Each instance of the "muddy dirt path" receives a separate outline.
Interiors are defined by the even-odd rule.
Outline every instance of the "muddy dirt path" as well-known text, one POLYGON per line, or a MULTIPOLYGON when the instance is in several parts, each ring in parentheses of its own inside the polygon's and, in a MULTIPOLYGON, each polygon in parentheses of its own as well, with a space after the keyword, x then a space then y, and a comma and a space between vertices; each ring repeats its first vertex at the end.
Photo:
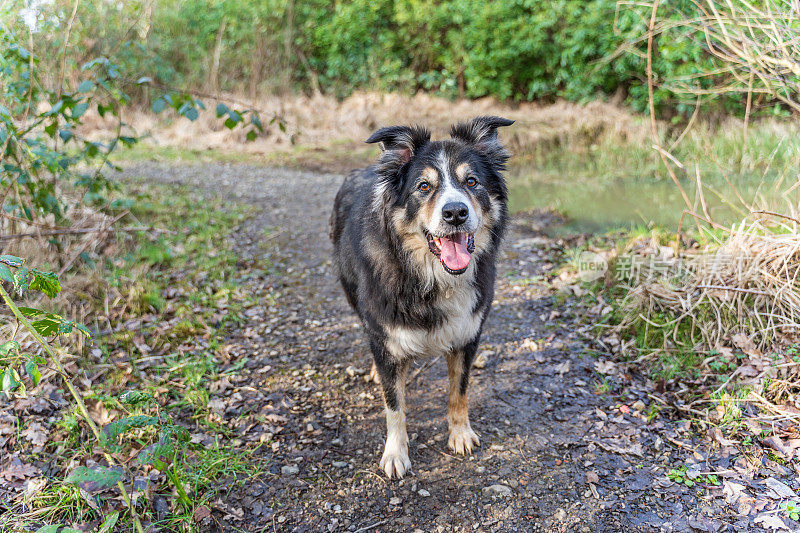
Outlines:
POLYGON ((564 245, 530 228, 538 220, 514 219, 500 258, 496 298, 479 351, 487 358, 486 367, 474 371, 470 394, 471 419, 483 446, 471 457, 452 456, 447 446, 446 404, 447 368, 442 358, 417 362, 408 387, 408 426, 414 474, 401 481, 387 481, 378 468, 385 430, 379 388, 362 380, 371 360, 357 319, 347 305, 331 269, 327 219, 341 176, 270 168, 216 164, 174 167, 140 163, 125 170, 130 177, 196 186, 256 206, 259 212, 232 237, 232 244, 242 255, 243 283, 265 302, 247 312, 247 322, 230 338, 222 368, 243 365, 240 374, 211 385, 212 397, 224 400, 220 416, 238 430, 242 443, 262 443, 256 454, 267 461, 268 473, 221 498, 202 529, 233 531, 669 531, 738 529, 735 519, 690 489, 667 481, 664 472, 691 459, 691 452, 673 444, 687 426, 663 415, 648 423, 653 401, 647 396, 648 384, 618 368, 591 343, 594 333, 580 303, 557 295, 546 276, 564 245))

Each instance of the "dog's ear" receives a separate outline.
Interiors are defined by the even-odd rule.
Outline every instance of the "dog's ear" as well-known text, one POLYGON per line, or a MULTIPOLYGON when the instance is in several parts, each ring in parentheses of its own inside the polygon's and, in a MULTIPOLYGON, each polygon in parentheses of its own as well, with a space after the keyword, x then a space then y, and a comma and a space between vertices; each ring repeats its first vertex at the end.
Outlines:
POLYGON ((420 126, 393 126, 379 129, 366 140, 366 143, 381 143, 381 147, 384 152, 381 158, 381 164, 393 163, 398 169, 412 158, 414 154, 430 141, 430 131, 420 126))
POLYGON ((451 127, 450 135, 454 139, 460 140, 470 145, 474 150, 485 155, 491 163, 502 170, 510 155, 498 140, 497 128, 511 125, 516 121, 496 116, 479 116, 470 121, 456 124, 451 127))

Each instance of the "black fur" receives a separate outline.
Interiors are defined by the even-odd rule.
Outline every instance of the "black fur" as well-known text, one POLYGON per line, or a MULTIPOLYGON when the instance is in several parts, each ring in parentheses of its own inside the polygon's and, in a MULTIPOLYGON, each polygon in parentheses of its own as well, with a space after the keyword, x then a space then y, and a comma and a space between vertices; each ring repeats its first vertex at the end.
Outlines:
POLYGON ((483 323, 493 300, 496 256, 506 224, 507 188, 501 173, 509 156, 498 140, 496 128, 511 125, 513 121, 497 117, 479 117, 470 122, 453 125, 450 139, 431 142, 429 131, 421 127, 394 126, 378 130, 366 142, 382 142, 383 152, 378 164, 348 175, 337 194, 331 219, 331 236, 334 246, 334 262, 348 301, 362 320, 382 383, 387 408, 397 410, 396 379, 413 355, 390 354, 387 333, 393 326, 433 331, 448 319, 447 313, 436 305, 446 288, 439 282, 429 279, 403 245, 408 236, 399 234, 394 219, 399 216, 403 223, 411 225, 430 202, 435 202, 437 190, 426 195, 418 191, 419 174, 427 167, 435 167, 445 161, 453 177, 459 164, 468 163, 480 185, 469 191, 462 183, 459 190, 472 196, 486 218, 495 207, 496 218, 487 229, 488 243, 473 255, 474 272, 469 280, 463 280, 475 294, 473 313, 480 316, 480 326, 476 334, 461 344, 449 346, 450 351, 463 353, 464 370, 460 385, 461 393, 465 394, 468 386, 469 370, 476 352, 483 323))

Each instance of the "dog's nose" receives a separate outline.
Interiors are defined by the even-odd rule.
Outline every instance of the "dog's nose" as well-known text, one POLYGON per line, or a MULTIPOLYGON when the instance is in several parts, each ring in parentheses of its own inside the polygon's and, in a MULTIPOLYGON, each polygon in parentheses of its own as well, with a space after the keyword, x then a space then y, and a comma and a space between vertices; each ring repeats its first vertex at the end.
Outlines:
POLYGON ((454 226, 458 226, 464 223, 468 219, 469 213, 467 205, 462 202, 450 202, 445 204, 442 211, 442 216, 444 221, 454 226))

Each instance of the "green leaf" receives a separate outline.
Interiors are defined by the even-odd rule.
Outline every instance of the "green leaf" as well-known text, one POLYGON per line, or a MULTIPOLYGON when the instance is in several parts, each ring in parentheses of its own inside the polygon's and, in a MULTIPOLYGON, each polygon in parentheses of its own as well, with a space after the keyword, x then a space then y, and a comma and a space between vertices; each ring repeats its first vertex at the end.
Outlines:
POLYGON ((36 531, 35 533, 58 533, 60 526, 61 528, 61 524, 56 524, 54 525, 47 525, 43 526, 37 530, 36 531))
POLYGON ((13 350, 20 350, 20 344, 14 340, 10 340, 0 344, 0 356, 6 356, 13 350))
POLYGON ((20 384, 17 378, 16 373, 11 367, 8 367, 3 374, 2 381, 2 391, 8 394, 16 389, 20 384))
POLYGON ((72 471, 65 481, 69 483, 77 485, 85 491, 90 493, 102 491, 115 485, 123 479, 123 470, 119 467, 112 467, 110 468, 98 466, 92 468, 84 467, 79 467, 72 471))
POLYGON ((162 112, 166 107, 166 103, 168 103, 163 99, 165 98, 157 98, 153 103, 151 107, 152 107, 153 112, 157 114, 162 112))
POLYGON ((149 394, 140 391, 134 390, 129 390, 119 395, 118 399, 121 403, 129 405, 137 405, 143 403, 154 401, 154 398, 149 394))
POLYGON ((253 141, 257 138, 257 134, 255 130, 249 130, 246 135, 246 139, 249 143, 253 141))
POLYGON ((251 117, 251 122, 258 130, 258 131, 263 133, 263 125, 257 112, 252 112, 251 117))
POLYGON ((73 324, 76 329, 85 336, 90 339, 92 338, 92 334, 90 330, 85 326, 82 324, 75 322, 73 324))
POLYGON ((162 471, 166 470, 173 460, 175 455, 175 451, 174 444, 169 440, 162 440, 143 449, 138 456, 137 460, 144 465, 151 465, 158 470, 162 471))
POLYGON ((113 511, 108 517, 100 526, 97 533, 110 533, 113 529, 119 518, 119 511, 113 511))
POLYGON ((53 139, 58 128, 58 121, 54 121, 44 128, 45 133, 50 137, 53 139))
POLYGON ((26 317, 33 317, 46 314, 46 312, 38 309, 20 306, 19 305, 18 310, 26 317))
POLYGON ((59 137, 65 142, 66 142, 73 137, 73 134, 71 130, 67 129, 62 129, 60 130, 59 131, 59 137))
POLYGON ((151 83, 153 81, 152 78, 145 76, 141 77, 135 83, 139 85, 151 83))
POLYGON ((90 80, 85 80, 78 85, 77 90, 77 91, 82 93, 86 93, 92 90, 95 86, 94 82, 90 80))
POLYGON ((18 268, 22 266, 24 262, 24 259, 15 256, 9 255, 0 255, 0 262, 16 268, 18 268))
POLYGON ((115 446, 118 437, 130 429, 156 425, 160 422, 157 417, 142 415, 135 415, 137 416, 126 417, 106 425, 101 432, 101 445, 106 446, 115 446))
POLYGON ((224 104, 222 103, 218 103, 215 110, 217 118, 220 118, 224 115, 228 114, 230 111, 228 107, 224 104))
POLYGON ((14 288, 17 293, 21 295, 28 289, 31 283, 34 279, 34 276, 27 267, 22 267, 17 270, 14 274, 14 288))
POLYGON ((58 114, 63 107, 64 103, 64 100, 60 100, 53 105, 49 111, 45 113, 46 116, 50 116, 58 114))
POLYGON ((36 331, 43 336, 54 336, 58 334, 62 321, 56 318, 53 318, 49 317, 34 321, 31 324, 36 331))
POLYGON ((82 102, 77 104, 76 104, 72 110, 72 118, 77 119, 84 115, 87 110, 89 106, 89 102, 82 102))
POLYGON ((0 264, 0 279, 13 283, 14 279, 13 274, 9 268, 9 267, 4 264, 0 264))
POLYGON ((61 289, 60 283, 57 274, 50 272, 44 272, 34 269, 33 270, 34 279, 30 286, 30 290, 39 290, 51 298, 53 298, 60 293, 61 289))
POLYGON ((35 361, 31 360, 26 362, 25 367, 26 371, 32 382, 34 386, 38 385, 41 379, 41 375, 38 366, 35 361))
POLYGON ((191 121, 196 121, 199 116, 198 110, 194 107, 190 107, 184 111, 183 115, 191 121))

